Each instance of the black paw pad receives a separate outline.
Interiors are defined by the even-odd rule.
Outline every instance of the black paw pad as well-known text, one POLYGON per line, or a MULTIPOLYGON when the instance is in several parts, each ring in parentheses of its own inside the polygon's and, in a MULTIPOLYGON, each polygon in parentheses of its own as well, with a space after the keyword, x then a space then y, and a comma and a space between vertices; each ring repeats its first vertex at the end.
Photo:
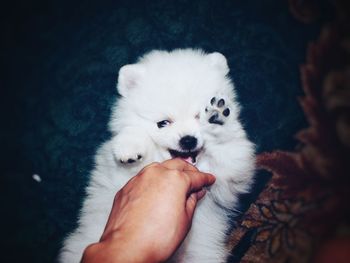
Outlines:
POLYGON ((224 125, 222 124, 224 124, 222 120, 219 119, 219 115, 220 114, 216 113, 214 114, 209 118, 208 122, 212 124, 224 125))
POLYGON ((132 164, 136 162, 137 161, 141 161, 142 157, 142 155, 138 154, 136 158, 137 159, 131 158, 130 158, 126 160, 121 159, 119 160, 121 164, 132 164))
POLYGON ((218 106, 219 108, 224 106, 225 104, 225 100, 224 99, 220 99, 217 104, 217 108, 218 106))
POLYGON ((225 124, 226 119, 230 114, 230 109, 226 106, 225 108, 226 103, 225 99, 222 98, 212 97, 210 101, 211 106, 205 107, 205 111, 208 116, 208 122, 212 124, 223 125, 225 124))
POLYGON ((230 110, 231 109, 227 108, 221 113, 226 117, 228 117, 230 114, 230 110))

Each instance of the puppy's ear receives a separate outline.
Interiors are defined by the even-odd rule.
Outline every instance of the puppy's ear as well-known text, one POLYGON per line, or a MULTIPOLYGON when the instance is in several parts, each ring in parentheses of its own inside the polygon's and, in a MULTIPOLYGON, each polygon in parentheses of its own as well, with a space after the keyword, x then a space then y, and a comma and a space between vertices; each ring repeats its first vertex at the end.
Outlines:
POLYGON ((118 83, 117 88, 120 95, 124 97, 127 97, 129 93, 132 89, 139 88, 136 86, 138 86, 142 78, 145 73, 145 69, 140 65, 134 64, 129 64, 131 65, 126 65, 120 68, 118 78, 118 83))
POLYGON ((227 62, 227 61, 224 55, 218 52, 214 52, 207 55, 209 62, 212 66, 222 71, 225 75, 229 72, 229 68, 227 62))

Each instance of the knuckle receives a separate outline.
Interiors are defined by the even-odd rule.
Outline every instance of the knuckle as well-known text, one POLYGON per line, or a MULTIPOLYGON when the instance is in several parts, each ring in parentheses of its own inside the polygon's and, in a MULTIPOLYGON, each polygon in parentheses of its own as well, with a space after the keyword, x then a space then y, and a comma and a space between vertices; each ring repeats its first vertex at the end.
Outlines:
POLYGON ((121 189, 115 194, 114 198, 114 202, 118 202, 117 201, 121 196, 123 196, 124 191, 123 188, 121 189))
POLYGON ((99 244, 98 243, 94 243, 89 245, 84 249, 83 254, 83 258, 88 258, 93 257, 93 256, 96 252, 98 249, 99 244))
POLYGON ((189 176, 187 175, 189 174, 184 173, 183 179, 186 184, 186 185, 190 185, 191 184, 191 180, 189 176))
POLYGON ((152 173, 148 172, 151 171, 157 168, 157 166, 158 168, 160 164, 158 162, 154 162, 150 164, 143 168, 138 174, 138 176, 143 177, 148 175, 152 173))
POLYGON ((177 170, 172 170, 171 173, 172 176, 178 178, 179 178, 183 177, 183 173, 181 171, 177 170))
POLYGON ((150 163, 150 164, 145 167, 147 168, 157 167, 161 164, 159 162, 154 162, 150 163))
POLYGON ((172 176, 178 180, 179 180, 185 183, 186 184, 187 184, 191 181, 190 180, 186 173, 182 171, 176 170, 172 170, 172 176))
POLYGON ((152 168, 159 166, 159 163, 157 162, 153 162, 149 164, 144 167, 141 171, 142 171, 152 168))

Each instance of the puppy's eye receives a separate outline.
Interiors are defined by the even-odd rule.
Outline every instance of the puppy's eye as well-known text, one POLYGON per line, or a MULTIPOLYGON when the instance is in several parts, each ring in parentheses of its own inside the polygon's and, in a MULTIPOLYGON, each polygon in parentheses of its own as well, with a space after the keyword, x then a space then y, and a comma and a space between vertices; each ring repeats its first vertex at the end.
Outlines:
POLYGON ((169 120, 164 120, 157 122, 157 124, 158 128, 162 128, 169 125, 170 123, 171 125, 171 121, 169 120))

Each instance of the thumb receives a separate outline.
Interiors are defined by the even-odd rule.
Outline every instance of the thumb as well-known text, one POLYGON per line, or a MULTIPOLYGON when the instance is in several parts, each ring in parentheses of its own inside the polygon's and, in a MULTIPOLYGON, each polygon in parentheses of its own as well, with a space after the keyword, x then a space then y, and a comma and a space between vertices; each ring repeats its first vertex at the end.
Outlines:
POLYGON ((200 190, 201 191, 191 193, 189 197, 187 198, 186 203, 186 210, 189 220, 191 220, 193 216, 196 206, 198 201, 203 198, 206 193, 206 191, 204 188, 200 190))
POLYGON ((197 197, 196 193, 192 193, 187 199, 186 202, 186 212, 189 220, 193 220, 192 219, 197 202, 197 197))

